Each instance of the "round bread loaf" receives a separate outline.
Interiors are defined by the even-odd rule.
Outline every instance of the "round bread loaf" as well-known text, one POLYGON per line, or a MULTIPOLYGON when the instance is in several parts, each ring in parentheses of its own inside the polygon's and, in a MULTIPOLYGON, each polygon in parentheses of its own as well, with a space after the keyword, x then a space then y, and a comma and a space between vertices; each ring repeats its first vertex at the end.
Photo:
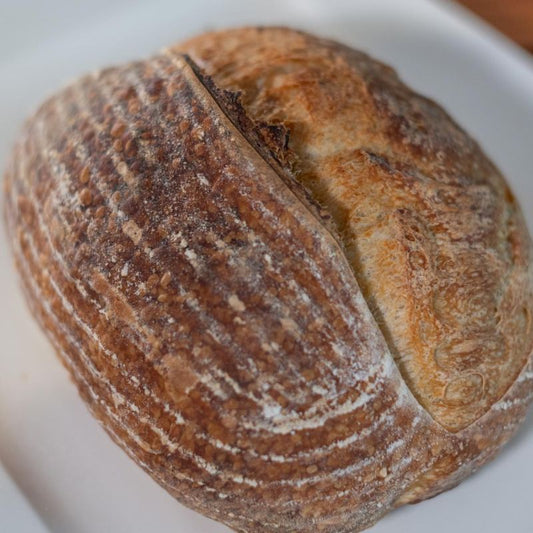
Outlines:
POLYGON ((533 274, 530 239, 520 210, 504 178, 476 144, 437 104, 409 90, 389 67, 340 44, 284 28, 248 28, 205 34, 149 59, 89 75, 49 99, 25 125, 6 173, 6 217, 16 262, 29 305, 69 371, 87 405, 116 443, 180 502, 241 532, 351 532, 364 530, 395 506, 424 499, 454 486, 495 455, 520 424, 533 393, 533 274))

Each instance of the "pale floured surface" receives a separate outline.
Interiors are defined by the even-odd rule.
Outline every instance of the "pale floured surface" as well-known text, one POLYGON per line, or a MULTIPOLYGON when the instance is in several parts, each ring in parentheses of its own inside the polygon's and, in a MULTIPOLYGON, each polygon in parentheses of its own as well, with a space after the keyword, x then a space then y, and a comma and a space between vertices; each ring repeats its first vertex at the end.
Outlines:
POLYGON ((285 520, 304 531, 316 517, 324 529, 362 526, 381 514, 413 476, 425 455, 401 452, 416 439, 415 429, 421 420, 373 323, 338 246, 311 214, 234 129, 181 60, 158 58, 149 65, 139 64, 83 82, 46 106, 19 148, 32 156, 16 156, 12 173, 23 181, 8 182, 8 191, 21 218, 15 250, 34 307, 96 416, 104 421, 112 434, 145 468, 183 502, 225 522, 260 530, 269 515, 281 527, 285 520), (186 166, 190 154, 210 141, 224 145, 213 153, 221 173, 208 172, 214 163, 189 173, 186 166), (154 144, 181 127, 193 132, 170 154, 158 152, 154 144), (65 137, 56 135, 74 105, 79 125, 65 137), (205 211, 203 195, 220 189, 211 211, 205 211), (140 184, 124 179, 121 163, 127 162, 140 184), (166 107, 156 126, 146 120, 162 105, 166 107), (355 490, 354 477, 365 480, 366 491, 355 490), (134 130, 136 137, 135 152, 127 135, 134 130), (400 416, 406 422, 400 431, 396 422, 400 416), (68 243, 81 238, 84 242, 74 247, 68 243), (122 79, 132 80, 130 87, 119 84, 122 79), (160 168, 150 172, 151 161, 160 168), (162 452, 166 467, 160 471, 162 452), (50 148, 50 140, 63 148, 50 148), (324 516, 324 504, 332 511, 324 516))

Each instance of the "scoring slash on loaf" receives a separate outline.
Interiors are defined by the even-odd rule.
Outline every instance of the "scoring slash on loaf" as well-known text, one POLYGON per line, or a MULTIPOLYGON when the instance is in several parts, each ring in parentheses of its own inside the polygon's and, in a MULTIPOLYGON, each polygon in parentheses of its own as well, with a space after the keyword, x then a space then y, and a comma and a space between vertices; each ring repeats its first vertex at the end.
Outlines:
POLYGON ((87 76, 49 99, 25 125, 6 173, 6 217, 17 266, 29 305, 69 371, 88 407, 117 444, 180 502, 241 532, 352 532, 367 528, 393 507, 430 497, 452 487, 494 456, 523 420, 533 389, 531 244, 522 215, 503 177, 471 138, 435 103, 409 90, 389 67, 340 44, 284 28, 247 28, 205 34, 148 59, 87 76))

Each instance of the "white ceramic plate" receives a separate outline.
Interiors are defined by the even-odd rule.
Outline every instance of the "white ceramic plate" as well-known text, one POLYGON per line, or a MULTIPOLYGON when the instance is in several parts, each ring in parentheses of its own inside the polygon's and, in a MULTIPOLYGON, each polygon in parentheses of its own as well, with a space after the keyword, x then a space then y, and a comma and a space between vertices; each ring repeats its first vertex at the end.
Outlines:
MULTIPOLYGON (((45 95, 84 71, 150 54, 161 47, 205 29, 249 23, 288 24, 330 36, 362 49, 395 66, 410 85, 441 102, 480 143, 509 178, 532 228, 533 211, 533 67, 529 57, 455 5, 417 0, 337 0, 196 1, 163 0, 147 2, 116 0, 94 0, 88 4, 61 0, 22 0, 4 3, 0 7, 7 15, 0 24, 0 165, 4 165, 6 153, 23 119, 45 95)), ((3 232, 0 240, 0 460, 30 504, 26 507, 5 474, 0 487, 0 532, 29 533, 42 531, 35 512, 50 531, 61 533, 222 533, 228 529, 182 507, 136 466, 109 438, 89 415, 49 345, 26 310, 13 273, 3 232)), ((452 491, 427 502, 393 512, 371 530, 375 533, 449 533, 532 533, 533 527, 530 498, 533 473, 533 419, 531 415, 515 439, 495 461, 452 491)))

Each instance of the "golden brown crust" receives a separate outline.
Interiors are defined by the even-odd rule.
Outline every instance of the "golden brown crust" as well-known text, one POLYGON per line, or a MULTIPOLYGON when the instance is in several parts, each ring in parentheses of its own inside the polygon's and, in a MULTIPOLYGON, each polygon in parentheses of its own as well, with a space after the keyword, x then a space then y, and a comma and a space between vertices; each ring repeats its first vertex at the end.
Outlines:
POLYGON ((246 29, 207 35, 141 63, 134 63, 84 78, 46 102, 24 128, 6 175, 6 218, 28 302, 68 368, 88 406, 117 443, 179 501, 240 531, 352 532, 369 526, 395 505, 426 498, 458 483, 496 453, 521 422, 532 393, 530 243, 521 216, 501 177, 475 144, 436 105, 406 90, 389 68, 335 43, 284 29, 246 29), (482 360, 460 345, 434 356, 443 339, 453 342, 452 328, 485 343, 482 360), (476 374, 483 375, 483 395, 479 398, 451 378, 476 374), (293 179, 289 168, 332 218, 334 225, 293 179), (234 96, 216 88, 240 88, 248 118, 234 96), (214 77, 214 86, 197 72, 194 61, 214 77), (507 349, 500 363, 495 359, 500 338, 507 349), (443 395, 469 401, 443 403, 443 395), (285 149, 285 131, 290 132, 290 152, 285 149), (425 262, 420 273, 415 258, 425 262))
POLYGON ((530 260, 530 246, 524 222, 503 178, 474 143, 437 105, 406 88, 389 69, 361 54, 334 43, 283 29, 250 29, 237 32, 222 32, 200 37, 181 46, 223 87, 242 91, 247 110, 258 120, 283 124, 291 132, 290 145, 298 157, 296 175, 333 215, 359 283, 415 396, 437 421, 454 432, 479 419, 506 391, 524 367, 533 344, 531 280, 527 270, 530 260))

